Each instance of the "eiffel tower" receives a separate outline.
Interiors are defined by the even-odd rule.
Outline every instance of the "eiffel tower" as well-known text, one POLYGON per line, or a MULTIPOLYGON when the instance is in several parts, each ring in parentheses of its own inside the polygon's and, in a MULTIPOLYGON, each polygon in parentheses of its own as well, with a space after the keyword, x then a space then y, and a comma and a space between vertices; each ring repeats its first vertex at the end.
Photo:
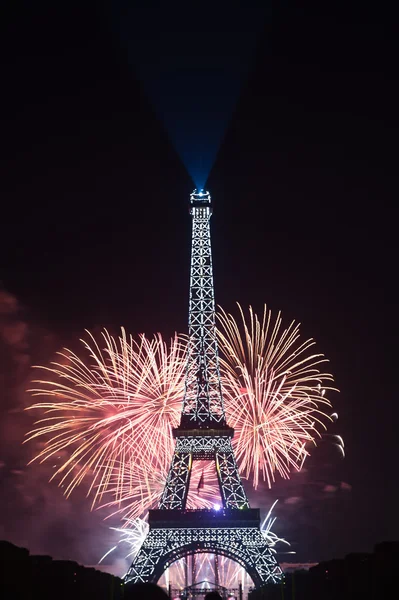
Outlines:
POLYGON ((125 583, 156 582, 172 563, 188 555, 203 552, 226 556, 244 567, 256 587, 281 580, 282 572, 260 529, 260 511, 250 507, 238 470, 232 446, 234 430, 227 425, 223 404, 215 326, 215 307, 210 233, 211 199, 209 192, 195 190, 190 196, 190 213, 192 217, 192 240, 189 315, 189 336, 184 398, 180 424, 173 432, 176 443, 171 465, 158 509, 149 511, 149 532, 125 577, 125 583), (214 461, 216 468, 222 502, 221 510, 197 509, 187 509, 186 505, 193 460, 214 461))

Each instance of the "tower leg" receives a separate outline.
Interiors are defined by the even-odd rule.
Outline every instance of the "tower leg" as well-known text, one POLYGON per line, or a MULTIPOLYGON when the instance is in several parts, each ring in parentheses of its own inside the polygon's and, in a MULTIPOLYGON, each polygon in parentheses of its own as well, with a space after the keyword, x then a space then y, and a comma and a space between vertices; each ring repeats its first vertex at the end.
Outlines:
POLYGON ((224 443, 228 445, 228 449, 216 452, 216 466, 221 496, 223 500, 223 505, 229 508, 249 508, 249 502, 242 484, 230 439, 224 443))
POLYGON ((197 577, 196 572, 196 557, 194 553, 191 556, 191 564, 192 568, 191 575, 191 585, 194 585, 196 582, 197 577))
POLYGON ((178 452, 178 443, 172 459, 172 462, 166 483, 159 505, 159 509, 184 509, 188 492, 191 473, 192 457, 191 453, 183 452, 178 452))
POLYGON ((189 555, 187 554, 184 559, 184 569, 185 581, 184 586, 186 589, 189 585, 188 568, 189 555))
POLYGON ((218 588, 219 586, 219 563, 218 556, 217 552, 215 552, 214 557, 214 563, 215 581, 215 587, 218 588))

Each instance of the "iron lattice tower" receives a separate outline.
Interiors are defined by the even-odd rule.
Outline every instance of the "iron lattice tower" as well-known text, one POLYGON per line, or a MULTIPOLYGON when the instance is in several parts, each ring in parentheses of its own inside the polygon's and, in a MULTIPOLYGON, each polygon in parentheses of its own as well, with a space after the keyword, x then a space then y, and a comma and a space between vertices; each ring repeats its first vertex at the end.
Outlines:
POLYGON ((192 239, 189 314, 189 338, 185 390, 180 425, 173 432, 176 444, 168 476, 158 509, 149 511, 149 532, 130 568, 124 582, 157 582, 164 570, 177 560, 192 553, 216 553, 232 559, 244 567, 257 587, 266 583, 279 581, 282 574, 275 557, 260 530, 260 509, 251 509, 238 470, 231 442, 234 432, 227 424, 224 410, 220 376, 215 321, 215 307, 210 233, 211 199, 209 192, 195 190, 190 196, 190 213, 192 217, 192 239), (219 510, 188 510, 186 506, 193 460, 207 460, 215 462, 223 507, 219 510))

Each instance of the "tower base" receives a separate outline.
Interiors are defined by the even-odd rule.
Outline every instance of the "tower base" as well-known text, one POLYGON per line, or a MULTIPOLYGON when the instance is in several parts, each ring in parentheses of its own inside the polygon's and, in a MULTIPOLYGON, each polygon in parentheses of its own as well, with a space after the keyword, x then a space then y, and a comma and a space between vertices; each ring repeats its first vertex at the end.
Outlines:
POLYGON ((126 583, 152 582, 156 583, 171 564, 189 554, 196 553, 216 553, 231 559, 241 565, 252 579, 256 587, 269 583, 276 583, 282 578, 282 572, 259 527, 259 511, 255 509, 238 510, 232 509, 223 509, 219 512, 214 510, 187 510, 183 511, 163 510, 152 510, 149 515, 150 530, 125 578, 126 583))

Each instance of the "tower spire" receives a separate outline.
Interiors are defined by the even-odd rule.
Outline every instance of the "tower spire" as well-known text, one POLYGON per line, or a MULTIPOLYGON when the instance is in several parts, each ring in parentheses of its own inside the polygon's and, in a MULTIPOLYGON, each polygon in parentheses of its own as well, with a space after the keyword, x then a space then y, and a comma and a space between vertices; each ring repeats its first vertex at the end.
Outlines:
POLYGON ((195 190, 190 196, 190 213, 192 217, 192 238, 190 280, 189 301, 189 336, 185 390, 181 420, 181 427, 208 428, 212 426, 226 426, 226 421, 223 405, 215 324, 215 306, 210 229, 210 219, 212 214, 211 197, 208 191, 200 190, 195 190))

